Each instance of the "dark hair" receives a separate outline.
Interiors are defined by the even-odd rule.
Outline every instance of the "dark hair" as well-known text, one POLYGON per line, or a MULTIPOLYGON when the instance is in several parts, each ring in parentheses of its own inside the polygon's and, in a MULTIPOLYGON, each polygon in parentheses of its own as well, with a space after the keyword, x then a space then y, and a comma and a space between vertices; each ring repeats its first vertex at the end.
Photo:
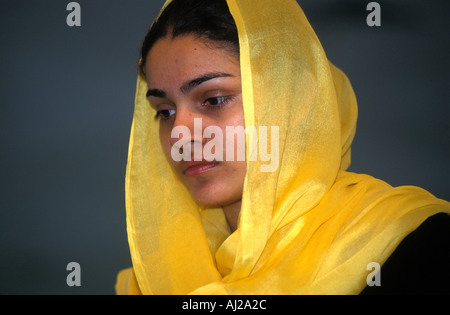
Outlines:
POLYGON ((223 47, 229 49, 239 57, 239 41, 237 28, 234 20, 229 10, 226 0, 173 0, 163 11, 159 17, 154 23, 144 39, 141 50, 141 62, 139 65, 140 74, 145 77, 145 67, 147 55, 156 42, 160 39, 170 35, 174 38, 179 36, 188 35, 194 35, 206 42, 219 42, 227 44, 223 47))

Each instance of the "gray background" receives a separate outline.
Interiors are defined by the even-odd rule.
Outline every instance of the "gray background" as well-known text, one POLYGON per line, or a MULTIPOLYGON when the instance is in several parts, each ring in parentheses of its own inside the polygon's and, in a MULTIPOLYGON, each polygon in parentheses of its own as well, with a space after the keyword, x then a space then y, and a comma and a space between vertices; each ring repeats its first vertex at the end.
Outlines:
MULTIPOLYGON (((81 6, 81 27, 68 27, 66 23, 66 5, 71 1, 51 0, 2 0, 0 15, 0 101, 0 166, 0 243, 0 294, 113 294, 116 274, 121 269, 131 265, 126 235, 124 197, 124 180, 129 134, 132 118, 139 47, 148 28, 164 1, 144 0, 121 1, 115 0, 78 1, 81 6), (71 260, 81 264, 81 287, 66 286, 66 266, 71 260)), ((331 60, 348 75, 357 94, 360 114, 357 135, 354 142, 352 171, 367 173, 385 180, 395 186, 407 184, 418 185, 446 200, 450 199, 448 187, 449 163, 449 43, 448 39, 450 2, 443 0, 404 0, 378 1, 382 7, 382 27, 371 28, 366 25, 366 5, 371 1, 353 0, 299 0, 331 60)))

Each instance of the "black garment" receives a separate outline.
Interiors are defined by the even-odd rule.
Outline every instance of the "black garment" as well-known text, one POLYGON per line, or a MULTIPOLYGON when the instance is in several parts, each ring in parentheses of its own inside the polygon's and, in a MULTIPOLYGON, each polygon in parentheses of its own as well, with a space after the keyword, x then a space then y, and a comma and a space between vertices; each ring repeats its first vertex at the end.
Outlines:
POLYGON ((360 293, 363 295, 386 294, 450 294, 450 215, 442 213, 433 216, 429 218, 405 238, 381 268, 380 273, 380 286, 367 287, 360 293))

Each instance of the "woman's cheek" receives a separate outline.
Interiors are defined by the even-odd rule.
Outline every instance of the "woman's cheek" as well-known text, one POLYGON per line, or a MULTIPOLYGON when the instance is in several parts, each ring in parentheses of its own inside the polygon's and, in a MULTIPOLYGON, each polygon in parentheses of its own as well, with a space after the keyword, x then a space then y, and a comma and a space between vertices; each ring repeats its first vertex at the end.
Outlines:
POLYGON ((171 137, 171 133, 166 130, 160 130, 160 142, 162 146, 163 151, 166 157, 172 165, 172 163, 174 163, 173 159, 171 157, 171 148, 172 150, 171 140, 170 135, 171 137))

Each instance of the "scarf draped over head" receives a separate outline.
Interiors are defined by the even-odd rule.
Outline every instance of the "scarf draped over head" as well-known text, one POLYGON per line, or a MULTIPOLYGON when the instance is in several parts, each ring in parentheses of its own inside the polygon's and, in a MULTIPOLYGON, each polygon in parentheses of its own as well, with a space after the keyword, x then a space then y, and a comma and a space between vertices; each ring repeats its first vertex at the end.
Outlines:
POLYGON ((126 179, 127 228, 133 268, 120 272, 116 286, 117 293, 175 294, 358 294, 366 285, 367 267, 370 262, 384 263, 404 237, 414 230, 428 217, 438 212, 450 212, 450 204, 417 187, 393 187, 373 177, 346 172, 350 162, 351 145, 356 129, 357 107, 355 96, 347 76, 329 62, 317 37, 295 0, 227 0, 239 33, 243 104, 246 126, 279 126, 279 168, 272 172, 260 172, 264 161, 248 161, 238 228, 231 235, 222 209, 202 209, 196 204, 169 166, 159 142, 159 125, 153 120, 154 112, 146 98, 147 84, 143 78, 138 78, 134 116, 130 140, 126 179))

